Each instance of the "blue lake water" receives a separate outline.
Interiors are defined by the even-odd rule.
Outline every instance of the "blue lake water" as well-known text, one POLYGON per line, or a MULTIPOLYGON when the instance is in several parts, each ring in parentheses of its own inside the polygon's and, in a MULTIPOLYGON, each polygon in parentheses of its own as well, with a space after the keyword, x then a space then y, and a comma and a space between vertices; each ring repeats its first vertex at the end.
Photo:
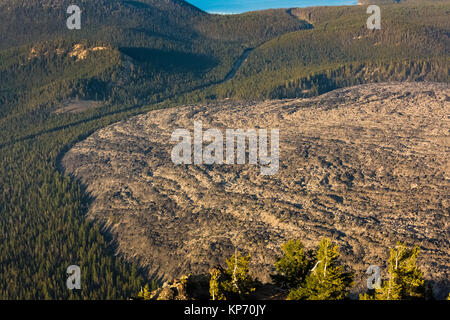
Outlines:
POLYGON ((261 10, 265 9, 278 8, 304 7, 315 6, 347 5, 356 5, 358 0, 186 0, 190 3, 207 12, 214 13, 240 13, 248 11, 261 10))

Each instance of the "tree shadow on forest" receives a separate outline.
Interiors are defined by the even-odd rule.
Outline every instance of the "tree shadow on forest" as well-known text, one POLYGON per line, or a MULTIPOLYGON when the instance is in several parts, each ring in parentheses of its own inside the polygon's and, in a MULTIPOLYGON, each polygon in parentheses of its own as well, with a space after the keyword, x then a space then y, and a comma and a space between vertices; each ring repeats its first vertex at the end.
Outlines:
POLYGON ((151 48, 129 47, 122 47, 118 49, 123 53, 139 63, 145 64, 159 71, 180 72, 191 72, 200 73, 205 72, 218 65, 219 61, 215 58, 207 55, 189 53, 178 51, 169 51, 151 48))

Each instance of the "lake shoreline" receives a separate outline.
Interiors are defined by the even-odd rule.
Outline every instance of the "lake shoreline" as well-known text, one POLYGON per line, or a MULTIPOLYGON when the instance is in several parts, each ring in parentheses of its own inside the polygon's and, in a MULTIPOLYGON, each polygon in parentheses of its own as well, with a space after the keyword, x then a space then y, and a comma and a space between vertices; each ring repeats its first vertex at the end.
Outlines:
POLYGON ((257 1, 257 3, 250 4, 246 4, 241 1, 232 0, 225 2, 217 0, 191 0, 185 1, 210 14, 230 15, 239 14, 256 11, 275 9, 303 8, 307 7, 328 6, 336 6, 359 5, 359 0, 328 0, 317 1, 308 0, 304 1, 286 0, 282 1, 267 0, 257 1))

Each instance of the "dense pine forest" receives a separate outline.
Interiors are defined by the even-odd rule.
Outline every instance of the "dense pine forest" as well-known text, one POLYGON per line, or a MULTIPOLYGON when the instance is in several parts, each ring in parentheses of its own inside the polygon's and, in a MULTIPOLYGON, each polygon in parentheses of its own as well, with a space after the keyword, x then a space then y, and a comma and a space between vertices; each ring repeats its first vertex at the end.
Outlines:
POLYGON ((230 16, 210 15, 180 0, 146 0, 138 1, 116 0, 84 0, 77 3, 82 8, 82 30, 67 30, 66 25, 66 8, 72 3, 64 0, 0 0, 0 299, 120 299, 133 296, 148 280, 135 262, 125 261, 115 254, 114 243, 103 226, 85 218, 90 199, 80 183, 65 175, 59 167, 59 159, 73 144, 104 126, 153 109, 227 98, 238 99, 277 99, 313 96, 341 87, 363 83, 385 81, 430 81, 449 82, 450 57, 449 26, 450 1, 435 1, 383 6, 383 30, 368 30, 365 26, 367 15, 363 6, 262 11, 230 16), (69 265, 80 265, 82 272, 82 290, 69 291, 66 287, 66 270, 69 265), (72 101, 98 101, 98 107, 75 113, 58 111, 63 104, 72 101), (245 50, 252 50, 231 81, 225 81, 236 62, 245 50))
POLYGON ((337 7, 292 9, 290 13, 314 25, 312 29, 288 33, 267 42, 256 48, 242 66, 235 78, 231 81, 210 89, 210 94, 217 98, 259 99, 272 98, 288 98, 301 97, 319 94, 341 87, 370 82, 397 81, 432 81, 449 82, 449 35, 448 2, 429 5, 422 3, 418 5, 394 5, 382 7, 382 30, 369 30, 365 25, 366 20, 365 7, 337 7))

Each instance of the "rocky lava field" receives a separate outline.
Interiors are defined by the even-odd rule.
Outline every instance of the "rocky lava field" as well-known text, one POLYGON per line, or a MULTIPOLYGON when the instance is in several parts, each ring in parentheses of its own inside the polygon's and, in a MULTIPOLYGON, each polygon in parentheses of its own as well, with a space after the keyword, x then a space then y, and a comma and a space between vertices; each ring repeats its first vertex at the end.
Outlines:
POLYGON ((269 281, 275 259, 281 253, 280 245, 289 239, 300 238, 308 249, 315 247, 321 237, 330 237, 340 245, 342 261, 355 271, 355 290, 364 290, 366 276, 365 271, 369 265, 380 265, 384 277, 390 248, 399 240, 422 247, 419 263, 427 278, 436 282, 436 289, 448 283, 450 272, 450 164, 450 88, 448 84, 428 83, 387 83, 364 85, 337 90, 314 98, 255 102, 226 102, 153 111, 101 129, 77 144, 63 157, 62 164, 67 173, 79 179, 93 198, 87 217, 104 224, 116 241, 118 253, 129 259, 136 260, 152 275, 164 279, 171 279, 187 273, 206 273, 211 266, 220 263, 233 254, 236 246, 242 253, 252 253, 251 272, 262 281, 269 281), (226 129, 279 129, 280 166, 277 175, 261 176, 259 165, 174 165, 171 160, 171 151, 176 142, 170 141, 174 129, 184 128, 192 132, 194 121, 202 121, 204 130, 209 128, 226 129))

